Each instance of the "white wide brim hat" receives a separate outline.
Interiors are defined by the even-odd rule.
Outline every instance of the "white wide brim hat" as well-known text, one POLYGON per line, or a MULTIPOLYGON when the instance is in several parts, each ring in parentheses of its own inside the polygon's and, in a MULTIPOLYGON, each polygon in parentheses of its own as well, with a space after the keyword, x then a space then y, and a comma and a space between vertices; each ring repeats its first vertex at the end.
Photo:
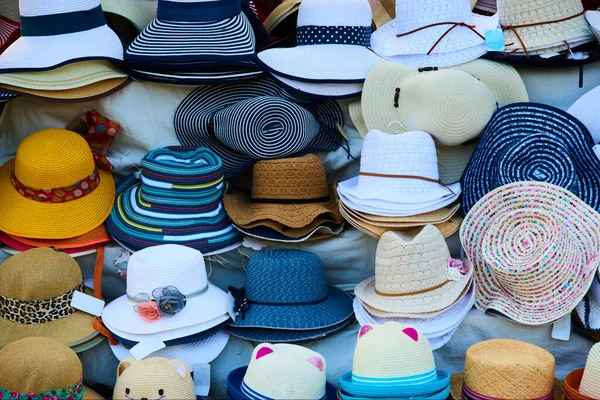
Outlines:
POLYGON ((315 83, 300 81, 288 78, 274 73, 270 73, 269 76, 287 90, 293 93, 297 92, 317 98, 328 99, 341 99, 357 97, 361 94, 363 87, 363 83, 315 83))
POLYGON ((364 81, 369 71, 381 58, 364 46, 336 44, 326 44, 322 45, 307 45, 290 48, 279 48, 269 49, 258 53, 258 60, 272 72, 291 79, 316 83, 360 83, 364 81))
POLYGON ((415 54, 388 56, 382 56, 383 59, 398 64, 419 68, 433 67, 446 68, 463 64, 479 58, 488 52, 485 43, 454 52, 450 52, 425 54, 415 54))
MULTIPOLYGON (((212 284, 208 283, 208 291, 193 297, 187 298, 185 307, 174 316, 165 316, 151 323, 143 321, 134 308, 138 303, 130 300, 126 294, 114 300, 105 307, 101 316, 108 328, 113 327, 123 332, 143 335, 156 334, 169 331, 175 331, 195 325, 217 320, 220 317, 233 311, 229 295, 212 284)), ((182 332, 177 332, 178 337, 183 337, 182 332)), ((196 330, 192 334, 200 332, 196 330)))
POLYGON ((106 24, 86 31, 50 36, 22 36, 18 39, 0 55, 0 72, 42 71, 52 69, 72 62, 90 60, 107 60, 119 63, 123 62, 123 48, 118 36, 106 24))
MULTIPOLYGON (((203 340, 183 345, 169 346, 150 354, 149 357, 163 357, 169 359, 176 359, 184 361, 191 369, 196 364, 208 364, 218 357, 225 347, 228 342, 230 335, 224 331, 220 331, 203 340)), ((129 348, 120 343, 116 345, 111 345, 111 349, 116 358, 121 361, 127 358, 134 357, 130 352, 129 348)))

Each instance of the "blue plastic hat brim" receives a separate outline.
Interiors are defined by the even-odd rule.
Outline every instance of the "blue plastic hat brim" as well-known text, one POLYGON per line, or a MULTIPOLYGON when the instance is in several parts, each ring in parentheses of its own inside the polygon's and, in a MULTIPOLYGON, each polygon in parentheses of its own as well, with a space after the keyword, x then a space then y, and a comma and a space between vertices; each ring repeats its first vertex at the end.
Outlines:
MULTIPOLYGON (((393 397, 385 396, 379 398, 384 398, 387 400, 411 400, 415 399, 424 400, 445 400, 449 398, 451 392, 450 385, 439 392, 431 395, 414 397, 415 396, 401 397, 393 397)), ((378 397, 370 396, 372 397, 358 397, 350 395, 345 392, 340 388, 337 393, 339 399, 344 400, 371 400, 378 397)))
MULTIPOLYGON (((352 381, 352 373, 348 372, 339 377, 341 389, 349 396, 356 397, 366 397, 370 398, 377 397, 394 398, 413 397, 423 398, 420 396, 431 396, 436 395, 431 399, 438 399, 437 394, 447 389, 449 395, 450 385, 450 373, 446 371, 437 371, 437 379, 431 382, 415 385, 374 383, 361 383, 352 381)), ((446 399, 447 397, 438 397, 441 399, 446 399)))

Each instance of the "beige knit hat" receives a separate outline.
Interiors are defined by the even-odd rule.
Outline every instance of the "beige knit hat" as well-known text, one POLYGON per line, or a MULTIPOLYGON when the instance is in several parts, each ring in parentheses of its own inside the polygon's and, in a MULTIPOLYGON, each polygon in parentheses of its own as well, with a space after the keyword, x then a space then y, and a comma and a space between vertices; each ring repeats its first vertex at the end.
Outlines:
POLYGON ((77 355, 68 347, 50 338, 33 337, 19 340, 8 345, 0 350, 0 397, 4 399, 14 398, 16 394, 18 399, 28 398, 49 398, 95 400, 103 398, 82 384, 82 365, 77 355))
POLYGON ((73 346, 87 342, 99 334, 93 327, 93 316, 70 306, 74 291, 86 291, 79 266, 72 257, 60 251, 49 248, 37 248, 20 253, 9 258, 0 265, 0 346, 4 346, 17 340, 28 337, 49 337, 69 346, 73 346))
POLYGON ((133 358, 127 358, 118 365, 117 380, 114 389, 113 400, 142 399, 157 399, 161 398, 183 400, 196 400, 194 382, 189 367, 182 360, 171 360, 160 357, 153 357, 139 361, 133 358))
POLYGON ((382 235, 377 247, 375 269, 375 276, 360 283, 355 290, 356 296, 367 306, 397 316, 409 316, 413 314, 428 313, 445 310, 458 301, 465 292, 466 287, 470 285, 473 271, 468 262, 452 259, 443 235, 432 224, 409 232, 387 232, 382 235))
POLYGON ((548 399, 563 400, 564 392, 561 382, 555 379, 555 357, 547 351, 537 346, 524 342, 508 339, 493 339, 474 344, 466 352, 464 372, 453 376, 451 383, 451 396, 456 400, 463 399, 463 391, 474 393, 482 397, 488 397, 502 399, 548 399))

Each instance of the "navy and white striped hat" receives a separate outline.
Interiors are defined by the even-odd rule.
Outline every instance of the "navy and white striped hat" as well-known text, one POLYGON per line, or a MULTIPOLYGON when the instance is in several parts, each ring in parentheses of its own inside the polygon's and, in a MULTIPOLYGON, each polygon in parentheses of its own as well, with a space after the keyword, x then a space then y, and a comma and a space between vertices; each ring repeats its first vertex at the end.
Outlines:
POLYGON ((252 166, 255 161, 303 155, 308 153, 324 151, 334 151, 341 145, 343 138, 337 128, 337 124, 343 124, 343 115, 337 103, 333 101, 324 101, 302 104, 288 95, 276 84, 268 79, 241 85, 204 87, 196 90, 186 97, 176 111, 174 120, 176 134, 182 145, 207 147, 213 150, 223 161, 225 176, 229 177, 237 174, 252 166))
POLYGON ((517 103, 500 108, 490 120, 464 172, 461 182, 463 190, 462 207, 465 214, 471 209, 476 202, 488 193, 500 186, 519 181, 544 181, 562 187, 570 191, 596 210, 600 212, 600 161, 593 152, 594 142, 588 130, 579 120, 562 110, 546 105, 534 103, 517 103))

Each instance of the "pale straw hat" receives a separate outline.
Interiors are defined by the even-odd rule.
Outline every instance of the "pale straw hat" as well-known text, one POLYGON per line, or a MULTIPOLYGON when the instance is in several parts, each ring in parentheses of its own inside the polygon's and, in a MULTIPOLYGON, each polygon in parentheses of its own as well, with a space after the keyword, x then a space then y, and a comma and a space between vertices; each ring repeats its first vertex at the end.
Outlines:
POLYGON ((456 400, 478 398, 563 400, 564 393, 561 382, 555 379, 555 361, 554 356, 544 349, 529 343, 508 339, 493 339, 474 344, 466 351, 464 373, 453 375, 451 386, 452 397, 456 400))
POLYGON ((600 345, 596 343, 589 352, 584 371, 579 387, 579 392, 593 398, 600 398, 600 345))
POLYGON ((156 16, 158 5, 158 0, 101 0, 101 4, 104 12, 119 15, 129 20, 141 32, 156 16))
POLYGON ((565 189, 548 183, 527 181, 504 185, 487 194, 472 207, 464 219, 460 232, 461 243, 467 255, 474 265, 477 288, 476 307, 482 311, 495 310, 520 323, 528 325, 539 325, 551 323, 570 313, 582 299, 590 287, 600 260, 600 215, 584 202, 565 189))
POLYGON ((268 16, 263 23, 267 33, 271 34, 275 29, 281 23, 299 10, 302 0, 285 0, 274 9, 268 16))
POLYGON ((473 271, 468 262, 452 259, 447 245, 441 232, 431 224, 407 233, 397 232, 387 232, 383 234, 377 246, 375 266, 375 276, 360 283, 355 289, 355 294, 362 302, 370 307, 390 314, 405 315, 434 312, 446 310, 464 296, 465 289, 470 285, 473 271))
POLYGON ((382 325, 365 325, 360 329, 354 354, 352 370, 339 377, 342 393, 355 397, 401 398, 426 397, 437 394, 434 398, 446 399, 450 392, 450 377, 448 371, 437 371, 431 348, 425 336, 414 327, 399 324, 395 322, 388 322, 382 325))
POLYGON ((528 55, 539 54, 548 51, 554 52, 566 50, 588 42, 594 41, 595 38, 586 21, 581 0, 497 0, 497 14, 504 33, 506 47, 505 51, 528 55))
POLYGON ((157 357, 153 357, 139 361, 134 358, 125 359, 118 365, 117 378, 113 393, 113 399, 117 400, 134 399, 156 399, 163 398, 183 400, 195 400, 196 396, 194 383, 190 369, 186 363, 180 360, 157 357))

